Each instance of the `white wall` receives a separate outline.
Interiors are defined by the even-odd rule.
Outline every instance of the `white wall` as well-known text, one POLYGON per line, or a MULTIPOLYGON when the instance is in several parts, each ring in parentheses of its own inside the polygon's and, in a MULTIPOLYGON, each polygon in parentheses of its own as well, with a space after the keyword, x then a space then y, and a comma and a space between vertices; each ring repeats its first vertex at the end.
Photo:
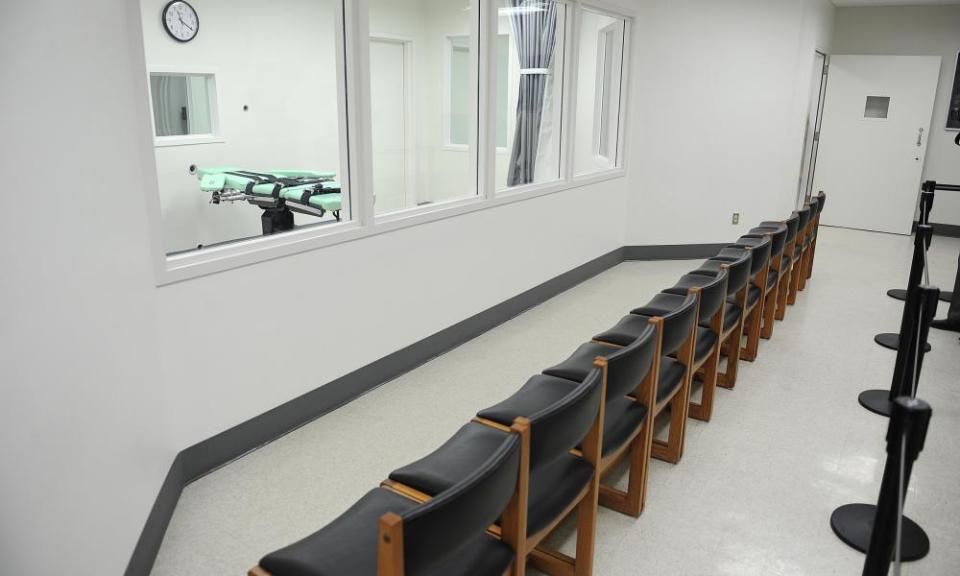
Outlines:
POLYGON ((736 231, 715 222, 711 210, 748 202, 757 208, 752 220, 783 214, 791 200, 799 165, 804 99, 810 66, 798 62, 799 27, 805 21, 801 0, 776 3, 731 1, 720 11, 707 2, 624 2, 640 11, 631 135, 631 177, 499 207, 157 289, 150 265, 154 247, 148 238, 146 160, 153 157, 137 3, 121 0, 66 3, 55 0, 12 0, 0 25, 0 134, 4 134, 0 164, 8 194, 50 195, 39 220, 25 208, 9 214, 0 230, 0 393, 5 434, 0 437, 0 556, 10 574, 121 574, 175 453, 626 243, 711 242, 734 239, 736 231), (291 306, 289 315, 271 314, 250 303, 249 294, 273 294, 291 306), (291 352, 311 341, 324 341, 324 358, 291 352), (703 108, 700 77, 716 94, 708 114, 703 108), (69 188, 44 184, 52 169, 70 179, 69 188), (682 176, 697 185, 672 186, 682 176), (784 128, 766 126, 786 116, 784 128), (327 305, 310 305, 320 293, 327 305), (737 150, 730 141, 753 145, 737 150))
MULTIPOLYGON (((148 69, 187 67, 216 73, 222 143, 156 148, 156 156, 164 219, 164 233, 167 252, 176 252, 261 234, 261 210, 246 203, 210 205, 210 194, 201 192, 198 180, 188 172, 189 166, 237 166, 247 170, 300 169, 340 172, 337 100, 335 13, 333 0, 286 0, 271 3, 268 10, 259 0, 198 0, 193 3, 200 17, 200 33, 186 45, 172 40, 162 28, 160 15, 168 0, 141 0, 145 50, 148 69)), ((296 214, 298 224, 316 223, 316 218, 296 214)))
MULTIPOLYGON (((960 50, 960 6, 925 6, 921 7, 891 7, 845 8, 837 10, 836 25, 834 37, 834 52, 838 54, 915 55, 941 55, 943 59, 939 89, 937 95, 923 179, 953 184, 960 183, 960 147, 955 146, 956 131, 946 131, 946 125, 958 54, 960 50)), ((938 194, 932 218, 937 223, 960 225, 960 194, 943 192, 938 194)))
POLYGON ((630 116, 629 186, 631 193, 626 226, 628 243, 639 245, 678 244, 733 240, 763 220, 785 216, 794 207, 799 181, 804 129, 815 50, 828 48, 833 7, 828 0, 686 0, 643 0, 639 7, 643 15, 635 26, 633 83, 630 116), (741 225, 731 226, 732 213, 741 212, 741 225))

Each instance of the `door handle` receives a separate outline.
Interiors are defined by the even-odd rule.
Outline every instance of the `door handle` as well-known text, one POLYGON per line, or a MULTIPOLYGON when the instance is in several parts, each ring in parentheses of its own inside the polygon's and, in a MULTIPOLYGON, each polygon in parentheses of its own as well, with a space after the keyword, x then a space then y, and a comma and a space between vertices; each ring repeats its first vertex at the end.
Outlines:
POLYGON ((917 143, 917 147, 922 147, 923 141, 924 128, 921 127, 919 130, 917 143))

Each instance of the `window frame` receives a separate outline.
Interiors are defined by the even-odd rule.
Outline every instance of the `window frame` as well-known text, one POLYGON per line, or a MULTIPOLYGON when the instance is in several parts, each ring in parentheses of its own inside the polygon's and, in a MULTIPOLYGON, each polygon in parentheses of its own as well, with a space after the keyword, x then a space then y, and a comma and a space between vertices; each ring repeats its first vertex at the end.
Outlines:
MULTIPOLYGON (((496 147, 496 85, 497 43, 490 40, 498 36, 498 0, 472 0, 471 39, 479 50, 471 77, 471 93, 478 94, 471 124, 472 151, 469 165, 476 167, 471 184, 476 195, 375 216, 373 203, 369 60, 369 29, 368 0, 337 0, 336 38, 340 140, 340 175, 344 195, 343 222, 306 227, 271 236, 263 236, 170 256, 164 251, 162 211, 155 153, 155 132, 149 80, 150 72, 163 72, 162 67, 147 67, 139 1, 128 14, 135 65, 143 71, 134 88, 138 98, 142 131, 151 137, 141 147, 156 284, 160 287, 272 260, 503 206, 619 178, 627 175, 628 125, 632 35, 637 11, 601 0, 560 0, 566 7, 564 73, 559 180, 496 191, 496 157, 507 151, 496 147), (575 176, 572 155, 575 125, 578 54, 572 47, 578 46, 581 10, 603 13, 625 21, 616 167, 583 175, 575 176), (487 122, 478 121, 483 111, 487 122)), ((214 91, 218 108, 215 117, 219 128, 219 90, 214 91)), ((180 66, 176 72, 194 72, 180 66)), ((209 67, 198 72, 210 75, 209 67)))

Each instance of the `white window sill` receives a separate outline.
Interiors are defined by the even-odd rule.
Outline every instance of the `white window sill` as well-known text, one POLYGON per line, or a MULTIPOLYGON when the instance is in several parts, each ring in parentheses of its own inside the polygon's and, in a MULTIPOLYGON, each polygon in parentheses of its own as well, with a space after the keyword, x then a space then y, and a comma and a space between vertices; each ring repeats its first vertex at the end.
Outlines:
POLYGON ((210 144, 222 144, 227 141, 221 136, 211 135, 207 135, 178 136, 160 137, 155 137, 154 144, 155 148, 182 146, 210 144))
POLYGON ((625 171, 620 168, 578 177, 572 180, 533 185, 497 193, 495 198, 474 197, 418 207, 378 217, 370 225, 362 226, 355 221, 306 227, 282 234, 272 235, 163 258, 157 270, 157 286, 164 286, 292 255, 371 237, 487 209, 491 209, 601 182, 625 177, 625 171))

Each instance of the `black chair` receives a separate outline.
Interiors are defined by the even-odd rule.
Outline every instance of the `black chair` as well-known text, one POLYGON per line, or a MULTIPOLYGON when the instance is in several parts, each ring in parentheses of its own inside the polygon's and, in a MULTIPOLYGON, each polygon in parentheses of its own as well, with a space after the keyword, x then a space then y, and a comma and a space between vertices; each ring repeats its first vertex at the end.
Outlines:
POLYGON ((737 244, 754 248, 758 246, 767 238, 771 243, 771 251, 767 282, 765 290, 761 332, 759 337, 769 340, 773 335, 780 288, 783 275, 784 257, 787 245, 788 229, 785 225, 772 230, 760 233, 753 230, 738 240, 737 244))
POLYGON ((813 237, 809 251, 810 252, 806 275, 809 280, 812 276, 814 263, 821 216, 826 204, 826 195, 822 190, 817 197, 818 200, 817 211, 813 226, 813 237))
POLYGON ((802 264, 806 250, 809 245, 807 235, 809 231, 809 225, 811 221, 811 210, 809 206, 805 206, 803 209, 796 211, 799 219, 798 231, 792 258, 791 271, 791 279, 787 303, 790 305, 795 305, 797 300, 801 281, 803 274, 802 264))
POLYGON ((809 216, 805 233, 803 235, 803 249, 800 262, 800 276, 798 284, 798 291, 804 291, 806 287, 806 283, 808 278, 807 271, 808 270, 814 235, 816 219, 819 212, 819 198, 812 198, 804 204, 804 209, 809 210, 809 216))
POLYGON ((529 449, 521 467, 520 511, 523 517, 518 527, 520 536, 515 549, 518 557, 516 574, 523 575, 528 557, 541 570, 549 573, 572 572, 589 575, 592 571, 595 535, 603 422, 604 381, 601 367, 596 367, 582 383, 541 375, 533 377, 515 394, 503 402, 480 412, 477 419, 468 424, 436 451, 420 460, 391 473, 385 485, 422 499, 440 494, 474 472, 508 432, 507 424, 521 417, 529 420, 529 449), (576 558, 569 558, 555 551, 538 548, 546 537, 575 509, 578 517, 576 558), (578 456, 570 452, 580 446, 578 456))
POLYGON ((735 262, 747 257, 751 258, 750 284, 748 290, 744 315, 746 344, 741 353, 741 359, 752 362, 757 358, 770 269, 770 263, 773 243, 771 238, 767 237, 760 240, 755 246, 743 244, 734 245, 721 251, 714 259, 735 262))
POLYGON ((651 426, 668 405, 671 409, 668 443, 654 440, 650 456, 676 464, 682 458, 690 392, 698 315, 696 290, 692 290, 682 305, 668 314, 659 315, 659 301, 668 295, 659 294, 646 306, 636 309, 611 329, 595 337, 593 341, 620 346, 628 346, 634 342, 646 331, 646 327, 652 323, 657 330, 659 364, 657 368, 656 387, 652 387, 647 398, 639 399, 651 407, 651 426))
POLYGON ((418 502, 388 488, 380 487, 369 492, 347 511, 324 528, 302 540, 264 557, 257 566, 249 571, 249 576, 412 576, 423 575, 502 576, 510 571, 516 560, 515 551, 508 542, 487 534, 488 527, 502 514, 519 520, 520 515, 509 510, 518 508, 521 482, 522 434, 516 431, 501 436, 486 458, 464 479, 425 503, 418 502))
POLYGON ((796 250, 797 242, 800 226, 800 215, 795 212, 790 218, 782 222, 764 222, 757 228, 750 231, 751 234, 761 234, 775 232, 785 226, 787 230, 786 244, 781 262, 780 275, 780 283, 778 290, 777 305, 775 315, 776 320, 781 321, 785 319, 790 289, 793 278, 793 256, 796 250))
POLYGON ((628 488, 626 492, 601 483, 599 498, 600 505, 634 517, 641 515, 645 502, 647 472, 652 444, 652 419, 648 418, 649 408, 648 398, 655 388, 659 365, 657 329, 649 322, 637 339, 625 348, 614 347, 608 344, 593 342, 582 344, 566 361, 544 371, 545 375, 581 382, 587 376, 599 357, 603 362, 606 384, 606 398, 601 466, 601 478, 625 458, 630 457, 628 488))
POLYGON ((734 388, 737 378, 739 361, 741 352, 741 343, 745 320, 744 310, 747 306, 752 259, 748 254, 738 261, 733 262, 715 259, 708 260, 698 269, 682 277, 676 286, 669 290, 674 291, 705 286, 714 278, 726 271, 728 275, 727 290, 727 299, 725 304, 720 342, 721 352, 727 359, 725 369, 717 374, 717 386, 729 389, 734 388))
POLYGON ((698 377, 702 383, 701 399, 698 403, 691 398, 688 410, 689 417, 703 421, 711 421, 719 370, 722 343, 724 336, 724 321, 726 314, 729 274, 729 266, 721 266, 721 272, 715 277, 696 275, 684 276, 676 286, 666 289, 662 293, 672 295, 672 302, 662 310, 662 314, 666 314, 682 305, 685 296, 692 288, 699 298, 698 304, 699 318, 696 337, 693 367, 694 376, 698 377))

